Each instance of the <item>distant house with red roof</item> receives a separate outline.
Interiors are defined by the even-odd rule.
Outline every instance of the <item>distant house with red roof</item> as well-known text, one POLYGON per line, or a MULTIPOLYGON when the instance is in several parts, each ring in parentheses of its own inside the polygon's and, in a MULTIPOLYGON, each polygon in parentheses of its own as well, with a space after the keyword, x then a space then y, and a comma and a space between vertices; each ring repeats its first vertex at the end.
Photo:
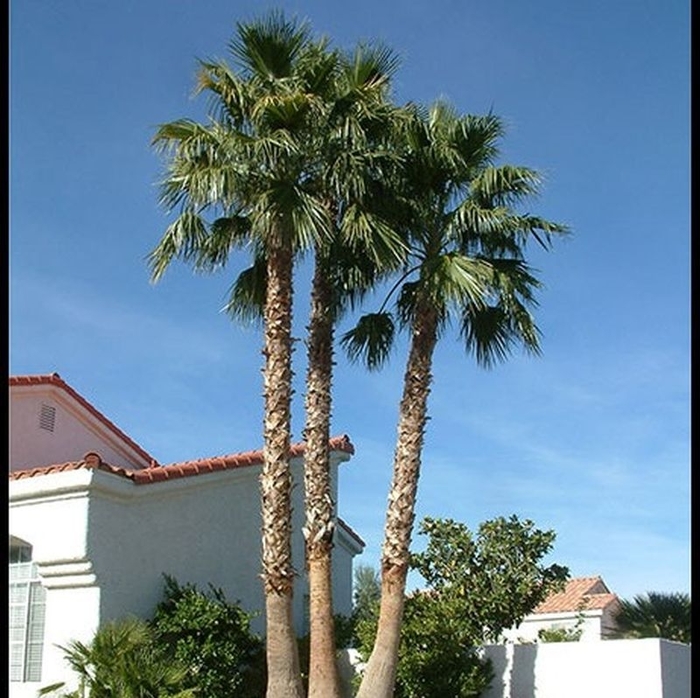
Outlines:
MULTIPOLYGON (((38 687, 72 678, 58 646, 73 640, 89 641, 101 623, 130 614, 149 618, 163 593, 163 574, 169 574, 181 583, 193 583, 205 591, 211 583, 252 613, 265 611, 260 578, 260 507, 259 478, 263 457, 261 449, 162 465, 55 373, 46 375, 10 377, 9 535, 10 539, 10 698, 34 698, 38 687)), ((298 486, 293 489, 293 560, 299 576, 294 599, 294 619, 298 633, 306 631, 308 595, 304 571, 303 510, 303 444, 294 444, 290 454, 291 472, 298 486)), ((365 546, 359 535, 337 517, 333 563, 333 593, 336 613, 350 614, 352 606, 352 560, 365 546)), ((338 466, 351 458, 355 449, 347 436, 331 438, 331 464, 334 502, 338 495, 338 466)), ((262 616, 253 621, 255 630, 263 631, 262 616)))
POLYGON ((516 642, 530 642, 537 641, 540 630, 559 630, 580 631, 580 641, 607 639, 611 637, 615 629, 614 615, 620 608, 620 599, 610 591, 600 576, 570 578, 564 589, 549 596, 528 615, 518 627, 505 633, 504 640, 516 642))
POLYGON ((621 605, 619 598, 607 586, 600 576, 570 578, 562 590, 549 596, 517 627, 506 633, 499 644, 486 645, 483 649, 484 656, 490 660, 495 675, 491 685, 481 694, 482 698, 606 698, 634 697, 639 698, 691 698, 691 645, 658 638, 616 639, 614 617, 621 605), (542 630, 557 631, 547 639, 537 637, 542 630), (577 641, 555 641, 566 639, 574 640, 580 634, 577 641))

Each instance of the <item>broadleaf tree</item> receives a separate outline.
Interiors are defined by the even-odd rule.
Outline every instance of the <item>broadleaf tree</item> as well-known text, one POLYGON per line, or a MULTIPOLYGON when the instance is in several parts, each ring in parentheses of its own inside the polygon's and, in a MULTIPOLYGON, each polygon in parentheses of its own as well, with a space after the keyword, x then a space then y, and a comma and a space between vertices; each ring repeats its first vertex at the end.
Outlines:
MULTIPOLYGON (((498 640, 504 630, 514 627, 552 592, 560 590, 569 575, 568 568, 555 563, 545 564, 544 559, 551 553, 556 535, 552 530, 539 530, 531 520, 521 520, 515 515, 508 518, 499 517, 483 522, 474 535, 465 524, 453 520, 427 517, 420 524, 418 532, 429 540, 422 552, 411 554, 410 568, 418 572, 425 585, 407 597, 400 637, 395 694, 404 698, 439 698, 447 695, 462 698, 477 696, 488 687, 493 677, 489 663, 479 656, 478 647, 498 640)), ((371 654, 378 619, 377 613, 358 622, 360 650, 364 660, 371 654)))

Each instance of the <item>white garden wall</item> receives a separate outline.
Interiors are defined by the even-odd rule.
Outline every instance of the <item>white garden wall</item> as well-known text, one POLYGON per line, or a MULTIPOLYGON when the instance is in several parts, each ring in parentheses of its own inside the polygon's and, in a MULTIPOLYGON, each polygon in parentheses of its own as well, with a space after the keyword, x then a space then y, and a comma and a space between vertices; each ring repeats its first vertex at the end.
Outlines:
POLYGON ((485 655, 491 659, 496 675, 492 686, 480 698, 600 698, 690 698, 690 645, 650 638, 635 640, 607 640, 596 642, 573 642, 489 645, 484 648, 485 655))

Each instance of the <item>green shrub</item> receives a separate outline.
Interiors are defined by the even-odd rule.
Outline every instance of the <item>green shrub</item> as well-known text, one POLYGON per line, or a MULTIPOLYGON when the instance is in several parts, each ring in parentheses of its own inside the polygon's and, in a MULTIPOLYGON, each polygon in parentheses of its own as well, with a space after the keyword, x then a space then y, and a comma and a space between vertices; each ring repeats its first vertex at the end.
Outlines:
POLYGON ((206 594, 192 584, 180 585, 170 576, 165 575, 164 598, 158 605, 151 623, 156 644, 160 652, 186 665, 189 669, 188 686, 196 687, 198 698, 220 698, 234 695, 241 698, 259 698, 265 694, 265 656, 263 640, 250 631, 251 616, 238 605, 227 601, 222 590, 210 585, 210 593, 206 594))

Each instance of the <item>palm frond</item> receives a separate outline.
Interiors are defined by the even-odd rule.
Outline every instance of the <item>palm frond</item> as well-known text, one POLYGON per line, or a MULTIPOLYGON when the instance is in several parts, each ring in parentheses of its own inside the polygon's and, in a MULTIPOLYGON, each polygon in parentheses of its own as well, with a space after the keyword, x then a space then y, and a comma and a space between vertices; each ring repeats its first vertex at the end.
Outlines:
POLYGON ((519 334, 527 338, 522 344, 528 352, 535 354, 539 353, 538 331, 528 314, 524 315, 516 321, 513 314, 508 312, 500 305, 496 305, 476 309, 469 306, 464 312, 462 318, 461 332, 467 352, 474 355, 478 364, 486 368, 491 368, 497 363, 505 361, 512 352, 519 334), (516 324, 519 331, 516 334, 516 324))
POLYGON ((333 317, 337 319, 347 309, 358 310, 366 297, 383 281, 390 277, 394 270, 386 265, 378 265, 373 253, 364 245, 353 246, 341 239, 335 239, 330 245, 316 252, 325 256, 324 264, 333 290, 333 317))
POLYGON ((492 286, 495 294, 502 296, 516 296, 522 299, 524 303, 534 307, 538 305, 534 292, 542 288, 543 284, 535 277, 532 269, 521 259, 487 258, 488 263, 493 272, 492 286))
POLYGON ((466 115, 461 117, 455 125, 452 138, 457 144, 466 164, 471 169, 470 176, 492 162, 499 154, 498 143, 505 133, 504 125, 501 119, 492 113, 485 115, 466 115))
POLYGON ((195 96, 201 93, 209 92, 209 113, 216 119, 222 122, 228 121, 237 128, 244 128, 249 117, 248 113, 254 98, 249 85, 236 75, 224 61, 211 61, 200 60, 195 91, 195 96))
POLYGON ((486 167, 475 175, 471 181, 470 186, 471 196, 477 204, 484 207, 509 206, 519 203, 524 199, 538 196, 542 179, 540 174, 531 168, 508 165, 486 167))
POLYGON ((467 253, 481 253, 491 256, 501 254, 513 257, 521 257, 526 244, 532 238, 545 249, 551 248, 552 235, 565 235, 570 232, 567 226, 536 216, 515 213, 509 206, 483 207, 471 197, 467 197, 450 215, 448 228, 449 236, 467 253))
POLYGON ((225 266, 231 251, 246 245, 249 239, 252 225, 247 215, 238 214, 217 218, 209 227, 209 234, 201 241, 195 263, 195 269, 201 271, 211 271, 225 266))
POLYGON ((527 215, 518 216, 517 222, 518 240, 523 244, 531 235, 543 249, 550 249, 553 235, 564 236, 568 235, 572 232, 569 226, 550 221, 537 216, 527 215))
POLYGON ((367 314, 361 317, 354 328, 345 333, 342 337, 340 343, 351 362, 362 362, 370 370, 378 370, 386 361, 390 354, 395 334, 395 327, 393 319, 389 312, 367 314))
POLYGON ((270 183, 267 189, 259 192, 250 213, 256 233, 265 238, 275 235, 283 230, 292 235, 295 250, 307 250, 330 239, 332 224, 326 207, 317 199, 295 183, 284 180, 278 180, 270 183))
POLYGON ((264 258, 260 257, 254 261, 253 265, 241 272, 229 290, 229 297, 223 309, 228 316, 245 324, 259 325, 263 322, 267 282, 266 264, 264 258))
POLYGON ((298 92, 293 92, 288 94, 276 95, 267 95, 257 100, 251 112, 252 119, 262 128, 264 133, 274 134, 278 140, 283 135, 287 151, 292 150, 290 146, 293 142, 289 135, 300 130, 306 123, 307 117, 314 104, 313 96, 298 92))
POLYGON ((190 140, 200 134, 206 134, 206 129, 200 124, 190 119, 181 119, 159 125, 156 130, 156 133, 152 139, 151 144, 160 152, 167 152, 182 142, 190 140))
POLYGON ((649 592, 645 594, 636 595, 632 600, 623 599, 615 616, 615 622, 617 626, 616 636, 624 638, 639 638, 656 637, 684 643, 691 643, 691 599, 687 593, 679 592, 673 593, 649 592))
POLYGON ((494 302, 482 307, 468 305, 463 312, 461 322, 461 332, 468 353, 473 353, 480 365, 489 368, 507 358, 517 344, 521 344, 525 351, 534 355, 540 355, 540 333, 528 308, 537 304, 532 291, 541 285, 529 272, 526 266, 517 260, 491 260, 494 271, 492 294, 495 298, 494 302))
POLYGON ((353 91, 370 86, 375 87, 386 88, 400 66, 400 58, 392 49, 380 42, 362 42, 357 45, 352 53, 346 56, 344 76, 346 90, 353 91))
POLYGON ((200 215, 192 209, 187 209, 172 223, 168 227, 160 241, 147 257, 148 266, 151 272, 151 281, 158 281, 162 276, 167 268, 174 259, 178 258, 188 262, 196 260, 207 236, 207 227, 200 215))
MULTIPOLYGON (((399 289, 396 304, 396 313, 400 327, 405 328, 410 326, 417 310, 420 285, 419 281, 404 281, 399 289)), ((444 316, 444 307, 441 312, 444 316)))
POLYGON ((295 205, 291 208, 297 248, 307 250, 330 241, 332 237, 333 228, 328 209, 319 199, 300 187, 294 187, 293 191, 295 199, 295 205))
POLYGON ((157 142, 170 153, 166 173, 160 185, 160 204, 169 211, 188 202, 194 206, 219 205, 229 205, 251 187, 255 180, 256 168, 251 169, 251 159, 252 149, 250 139, 245 135, 213 122, 207 126, 197 124, 193 126, 185 121, 162 125, 156 135, 157 142))
POLYGON ((340 63, 340 55, 338 51, 330 49, 328 39, 322 36, 320 39, 307 45, 304 50, 299 56, 296 68, 305 92, 314 95, 328 95, 336 89, 336 81, 340 63))
POLYGON ((344 211, 339 224, 339 231, 343 240, 350 248, 359 249, 364 248, 377 267, 384 268, 396 268, 406 261, 408 254, 408 247, 400 233, 374 212, 356 204, 352 204, 344 211))
POLYGON ((421 292, 435 307, 444 308, 454 305, 458 307, 468 304, 478 308, 485 304, 484 300, 493 278, 493 269, 489 262, 480 258, 471 257, 455 252, 449 252, 426 259, 421 270, 421 292))
POLYGON ((540 332, 528 307, 537 307, 534 291, 541 288, 541 284, 524 262, 512 259, 491 259, 487 261, 493 272, 490 291, 491 303, 482 306, 468 305, 464 308, 461 319, 461 333, 467 352, 474 355, 479 365, 489 368, 506 359, 512 352, 515 346, 520 344, 525 351, 533 355, 540 355, 540 332))
POLYGON ((229 43, 229 49, 231 53, 248 76, 267 80, 288 78, 292 75, 295 62, 300 53, 310 40, 310 30, 307 22, 300 23, 295 19, 288 20, 280 10, 273 10, 260 20, 237 23, 237 33, 229 43))

